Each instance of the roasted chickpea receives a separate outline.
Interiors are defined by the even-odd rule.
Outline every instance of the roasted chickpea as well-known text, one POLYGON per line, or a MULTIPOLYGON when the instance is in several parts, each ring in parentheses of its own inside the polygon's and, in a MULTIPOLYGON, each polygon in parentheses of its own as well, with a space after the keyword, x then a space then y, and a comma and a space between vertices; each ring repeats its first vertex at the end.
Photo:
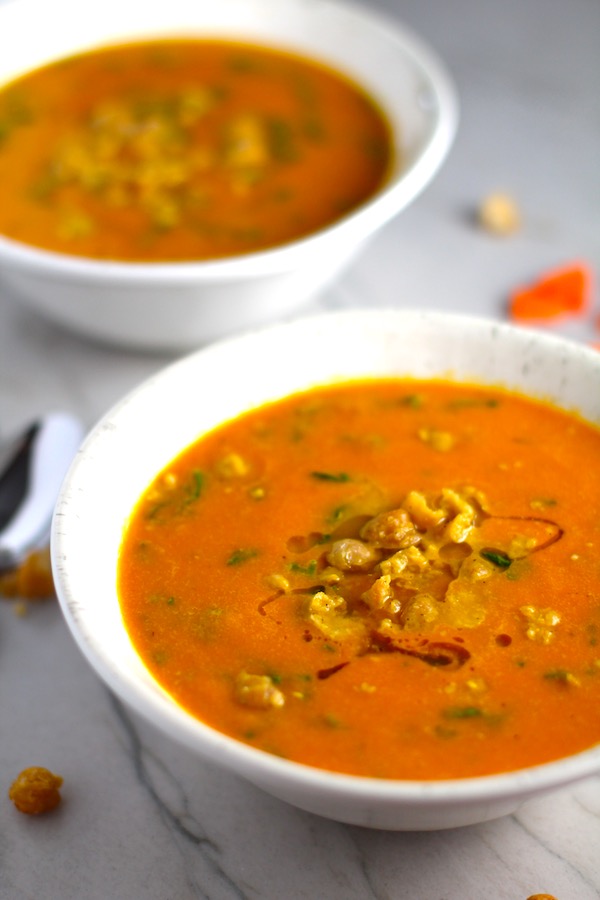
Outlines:
POLYGON ((61 799, 59 789, 63 782, 62 777, 54 774, 44 767, 33 766, 25 769, 20 773, 9 789, 9 797, 20 812, 30 815, 37 815, 51 811, 60 803, 61 799))

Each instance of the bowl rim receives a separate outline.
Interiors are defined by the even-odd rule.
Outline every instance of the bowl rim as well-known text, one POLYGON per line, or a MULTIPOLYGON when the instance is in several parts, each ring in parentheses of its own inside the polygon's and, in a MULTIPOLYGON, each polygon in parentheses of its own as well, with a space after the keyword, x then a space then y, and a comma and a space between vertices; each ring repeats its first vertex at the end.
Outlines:
POLYGON ((591 367, 600 379, 600 356, 595 350, 560 336, 467 314, 428 311, 375 309, 323 313, 273 325, 223 339, 173 362, 132 390, 109 410, 89 432, 63 483, 54 514, 51 539, 52 566, 61 610, 77 645, 92 667, 118 697, 143 718, 206 760, 217 763, 261 785, 283 781, 296 790, 308 790, 325 796, 374 802, 381 806, 408 804, 418 807, 440 807, 526 796, 567 785, 600 771, 600 744, 563 758, 517 770, 482 776, 424 781, 356 776, 282 759, 223 734, 185 711, 155 682, 151 688, 131 678, 125 679, 111 664, 106 645, 98 643, 82 622, 83 608, 79 598, 72 593, 64 564, 69 552, 69 535, 63 529, 63 521, 73 496, 81 495, 80 479, 89 461, 95 459, 97 440, 116 427, 120 417, 127 416, 130 405, 154 390, 157 383, 190 369, 212 354, 234 353, 239 344, 304 328, 348 322, 358 329, 368 321, 385 327, 386 321, 438 327, 447 331, 458 327, 481 334, 507 336, 522 347, 534 344, 544 352, 562 355, 591 367), (160 724, 155 721, 159 712, 160 724))
MULTIPOLYGON (((101 260, 38 248, 0 234, 0 260, 17 270, 27 270, 36 275, 56 274, 77 280, 90 278, 99 283, 133 283, 149 278, 159 283, 178 284, 219 281, 224 278, 250 278, 283 271, 294 265, 300 265, 305 257, 312 255, 315 246, 359 238, 364 239, 371 229, 364 227, 371 222, 377 227, 383 225, 417 196, 439 170, 453 143, 458 126, 459 108, 458 96, 451 74, 436 50, 401 20, 383 11, 370 9, 365 3, 354 0, 320 0, 320 5, 354 18, 378 40, 380 33, 393 42, 420 75, 429 94, 428 103, 434 107, 434 115, 427 139, 410 165, 390 173, 375 193, 340 219, 307 235, 273 247, 235 256, 204 260, 148 262, 101 260)), ((34 10, 43 0, 9 0, 0 6, 0 18, 15 5, 29 5, 34 10)), ((319 15, 318 7, 307 3, 306 10, 308 16, 319 15)), ((134 32, 128 29, 122 36, 134 37, 134 32)), ((255 35, 252 42, 260 44, 260 35, 255 35)), ((299 51, 300 55, 310 56, 310 50, 299 51)), ((135 33, 144 38, 143 29, 135 33)), ((72 0, 65 0, 67 7, 72 0)))

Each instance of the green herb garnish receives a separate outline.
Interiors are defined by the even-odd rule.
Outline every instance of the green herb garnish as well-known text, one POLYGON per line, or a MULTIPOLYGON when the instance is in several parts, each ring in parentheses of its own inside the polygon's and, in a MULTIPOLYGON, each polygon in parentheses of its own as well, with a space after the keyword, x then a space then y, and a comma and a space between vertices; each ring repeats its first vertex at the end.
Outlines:
POLYGON ((566 684, 572 679, 572 675, 566 670, 562 669, 555 669, 547 671, 543 675, 544 679, 557 681, 566 684))
POLYGON ((257 556, 258 554, 258 550, 254 548, 237 548, 228 559, 226 564, 229 566, 233 566, 241 564, 257 556))
POLYGON ((342 722, 338 717, 330 713, 328 713, 323 716, 323 723, 327 726, 333 729, 337 729, 342 727, 342 722))
POLYGON ((321 120, 315 117, 308 118, 304 121, 302 130, 305 137, 309 140, 315 142, 319 142, 323 140, 326 134, 326 130, 321 120))
POLYGON ((336 525, 343 519, 346 514, 348 510, 348 506, 346 504, 342 504, 332 510, 327 519, 328 523, 331 525, 336 525))
POLYGON ((289 567, 291 572, 304 575, 310 576, 314 576, 316 572, 317 566, 317 561, 313 558, 305 567, 295 562, 291 563, 289 567))
POLYGON ((312 477, 318 480, 337 483, 344 483, 350 481, 350 477, 346 472, 332 473, 321 471, 314 471, 310 473, 312 477))
POLYGON ((451 707, 443 711, 444 718, 449 719, 466 719, 482 717, 484 714, 480 707, 473 706, 466 706, 462 707, 451 707))
POLYGON ((507 569, 511 566, 512 562, 511 558, 504 552, 496 549, 491 548, 480 551, 480 556, 484 559, 503 569, 507 569))
POLYGON ((499 400, 495 398, 470 398, 458 398, 448 403, 447 408, 455 410, 462 409, 466 409, 475 407, 496 408, 500 405, 499 400))
POLYGON ((244 73, 261 70, 258 61, 242 54, 237 54, 232 56, 231 56, 227 63, 227 67, 234 72, 245 74, 244 73))
POLYGON ((199 498, 201 494, 204 482, 204 476, 202 472, 198 470, 193 470, 191 480, 186 489, 186 496, 185 496, 182 504, 184 508, 188 506, 199 498))
POLYGON ((291 162, 297 159, 297 150, 294 141, 292 129, 288 122, 280 118, 271 117, 267 122, 269 144, 273 158, 280 162, 291 162))
POLYGON ((410 394, 403 397, 399 401, 401 405, 409 407, 413 409, 421 409, 424 403, 424 399, 422 395, 416 394, 410 394))
POLYGON ((599 628, 595 623, 591 623, 585 626, 585 632, 588 642, 590 646, 597 646, 599 639, 599 628))
POLYGON ((448 740, 456 737, 458 733, 456 729, 454 729, 438 725, 436 725, 434 729, 435 736, 443 740, 448 740))

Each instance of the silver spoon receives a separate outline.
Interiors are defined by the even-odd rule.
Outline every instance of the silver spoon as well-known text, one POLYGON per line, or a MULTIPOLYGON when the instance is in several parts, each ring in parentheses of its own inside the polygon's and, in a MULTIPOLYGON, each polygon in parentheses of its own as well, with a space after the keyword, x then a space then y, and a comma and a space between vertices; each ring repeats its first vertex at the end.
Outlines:
POLYGON ((0 571, 16 568, 30 552, 41 547, 48 541, 53 511, 62 481, 83 437, 83 428, 76 418, 67 413, 57 412, 43 416, 7 445, 0 447, 0 571))

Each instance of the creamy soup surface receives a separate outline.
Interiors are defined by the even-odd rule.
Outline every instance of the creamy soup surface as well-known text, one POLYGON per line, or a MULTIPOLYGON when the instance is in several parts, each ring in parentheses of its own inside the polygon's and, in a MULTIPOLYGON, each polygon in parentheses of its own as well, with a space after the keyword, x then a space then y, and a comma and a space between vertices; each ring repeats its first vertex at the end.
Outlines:
POLYGON ((486 775, 546 762, 592 746, 600 740, 600 431, 576 416, 501 389, 443 381, 370 380, 314 389, 250 412, 199 439, 161 472, 134 509, 123 539, 117 584, 126 626, 145 665, 177 703, 214 728, 264 751, 314 766, 363 776, 426 780, 486 775))
POLYGON ((0 88, 0 233, 17 241, 68 254, 112 260, 159 261, 212 259, 247 253, 287 243, 337 221, 374 194, 386 180, 395 154, 390 125, 374 100, 356 83, 318 62, 270 48, 216 40, 164 40, 107 47, 55 62, 0 88))

